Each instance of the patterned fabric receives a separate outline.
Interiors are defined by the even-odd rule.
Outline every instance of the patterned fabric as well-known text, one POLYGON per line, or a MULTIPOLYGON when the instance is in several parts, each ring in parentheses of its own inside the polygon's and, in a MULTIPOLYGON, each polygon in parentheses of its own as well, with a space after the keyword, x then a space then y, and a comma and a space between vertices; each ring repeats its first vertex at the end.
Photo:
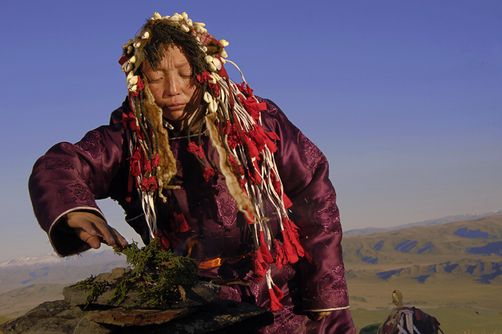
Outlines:
MULTIPOLYGON (((285 192, 292 202, 291 214, 299 227, 300 240, 307 255, 294 265, 285 265, 280 269, 272 266, 272 278, 285 294, 281 303, 285 306, 283 310, 275 313, 275 324, 264 329, 264 333, 294 333, 293 329, 311 333, 335 333, 330 330, 337 327, 336 333, 355 333, 349 310, 336 311, 322 321, 313 322, 301 315, 302 311, 348 307, 348 301, 341 247, 342 233, 335 191, 329 179, 327 160, 320 150, 297 129, 274 103, 266 99, 268 110, 262 113, 263 126, 268 131, 274 131, 280 138, 275 158, 285 192)), ((54 146, 36 162, 29 184, 34 211, 42 228, 48 232, 63 214, 77 208, 89 208, 99 211, 95 199, 110 197, 118 201, 125 211, 130 224, 144 239, 148 240, 148 229, 135 193, 131 201, 127 201, 128 160, 124 156, 124 139, 127 135, 120 121, 123 113, 127 111, 127 104, 113 112, 111 125, 98 128, 90 132, 78 144, 61 143, 54 146)), ((166 191, 167 203, 158 202, 158 216, 162 231, 173 249, 181 255, 190 251, 191 256, 200 261, 216 257, 235 258, 249 253, 252 249, 251 235, 244 217, 235 207, 235 202, 228 191, 221 173, 215 168, 216 175, 205 180, 200 163, 187 149, 188 143, 186 137, 170 140, 172 151, 177 161, 178 170, 173 182, 180 188, 166 191)), ((232 299, 245 297, 262 307, 267 307, 270 302, 265 281, 255 282, 251 270, 251 261, 244 260, 225 264, 218 269, 201 272, 202 276, 220 279, 242 279, 250 282, 250 287, 221 292, 232 299)), ((63 256, 86 250, 88 246, 79 240, 65 238, 53 227, 50 237, 55 250, 63 256)), ((206 136, 201 136, 201 145, 212 166, 218 166, 218 154, 206 136)), ((271 209, 268 213, 273 233, 279 236, 279 221, 271 209)))

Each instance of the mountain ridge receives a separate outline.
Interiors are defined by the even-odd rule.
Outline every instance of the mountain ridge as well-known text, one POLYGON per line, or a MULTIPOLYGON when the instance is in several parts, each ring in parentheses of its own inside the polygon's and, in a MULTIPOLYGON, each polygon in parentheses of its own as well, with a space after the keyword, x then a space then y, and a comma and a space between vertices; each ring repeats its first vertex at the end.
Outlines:
POLYGON ((362 277, 381 280, 398 279, 416 280, 419 284, 436 279, 465 279, 484 284, 497 284, 502 283, 502 213, 472 220, 461 221, 439 224, 413 226, 392 231, 378 232, 374 234, 345 236, 343 241, 344 259, 348 275, 353 278, 362 277))

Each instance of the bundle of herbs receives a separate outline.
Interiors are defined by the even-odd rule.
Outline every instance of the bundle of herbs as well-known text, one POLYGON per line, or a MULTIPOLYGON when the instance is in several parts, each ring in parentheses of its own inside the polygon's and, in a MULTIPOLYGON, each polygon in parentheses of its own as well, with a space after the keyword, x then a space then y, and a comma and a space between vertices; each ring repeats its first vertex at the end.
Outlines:
POLYGON ((85 308, 95 303, 100 297, 106 295, 110 296, 105 304, 112 306, 123 306, 124 301, 128 299, 127 307, 168 308, 185 299, 186 290, 191 288, 198 282, 197 273, 197 267, 194 261, 190 258, 175 255, 172 251, 163 249, 157 240, 153 240, 150 244, 140 249, 135 242, 115 252, 124 254, 130 267, 119 277, 112 280, 100 280, 93 276, 72 286, 77 289, 86 291, 87 295, 85 308))

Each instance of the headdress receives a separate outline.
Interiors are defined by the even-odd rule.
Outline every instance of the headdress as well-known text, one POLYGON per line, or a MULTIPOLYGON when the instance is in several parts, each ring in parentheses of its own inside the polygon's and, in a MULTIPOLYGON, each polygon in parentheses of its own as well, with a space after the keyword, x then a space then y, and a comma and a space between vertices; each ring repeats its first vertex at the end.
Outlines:
MULTIPOLYGON (((162 118, 162 111, 155 103, 146 81, 141 72, 141 64, 145 59, 145 49, 152 36, 152 29, 156 25, 168 25, 194 38, 203 56, 203 65, 199 72, 195 73, 203 98, 201 105, 188 119, 187 131, 191 131, 193 125, 197 119, 203 121, 212 144, 217 150, 219 157, 219 170, 224 175, 229 192, 236 201, 239 211, 243 213, 252 231, 255 248, 254 255, 254 274, 259 278, 266 278, 271 300, 271 309, 275 311, 282 307, 279 300, 283 294, 272 281, 270 267, 272 263, 281 268, 284 264, 297 262, 305 253, 299 241, 297 226, 290 219, 287 211, 292 204, 284 192, 274 157, 277 147, 278 136, 272 131, 267 131, 262 127, 261 112, 266 110, 266 103, 256 98, 242 75, 242 84, 235 84, 226 73, 225 64, 230 63, 240 71, 236 64, 229 60, 225 48, 229 43, 225 40, 218 40, 208 33, 204 23, 193 22, 186 13, 163 16, 155 12, 134 38, 124 45, 123 54, 119 62, 126 73, 130 111, 122 117, 129 131, 130 169, 130 190, 135 186, 140 196, 152 239, 158 234, 155 210, 155 196, 165 199, 162 191, 173 187, 169 182, 176 173, 176 164, 168 143, 168 134, 162 118), (274 238, 264 207, 269 204, 274 208, 279 218, 281 232, 280 240, 274 238)), ((207 162, 204 151, 199 143, 191 140, 187 149, 196 156, 204 167, 204 178, 209 179, 214 175, 214 171, 207 162)))

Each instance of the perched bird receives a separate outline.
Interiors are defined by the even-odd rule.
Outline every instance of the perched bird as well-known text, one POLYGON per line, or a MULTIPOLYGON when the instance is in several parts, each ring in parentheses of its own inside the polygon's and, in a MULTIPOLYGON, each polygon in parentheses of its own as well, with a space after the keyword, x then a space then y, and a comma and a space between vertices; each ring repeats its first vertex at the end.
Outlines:
POLYGON ((392 303, 397 307, 402 307, 403 305, 403 296, 400 290, 394 290, 392 293, 392 303))

